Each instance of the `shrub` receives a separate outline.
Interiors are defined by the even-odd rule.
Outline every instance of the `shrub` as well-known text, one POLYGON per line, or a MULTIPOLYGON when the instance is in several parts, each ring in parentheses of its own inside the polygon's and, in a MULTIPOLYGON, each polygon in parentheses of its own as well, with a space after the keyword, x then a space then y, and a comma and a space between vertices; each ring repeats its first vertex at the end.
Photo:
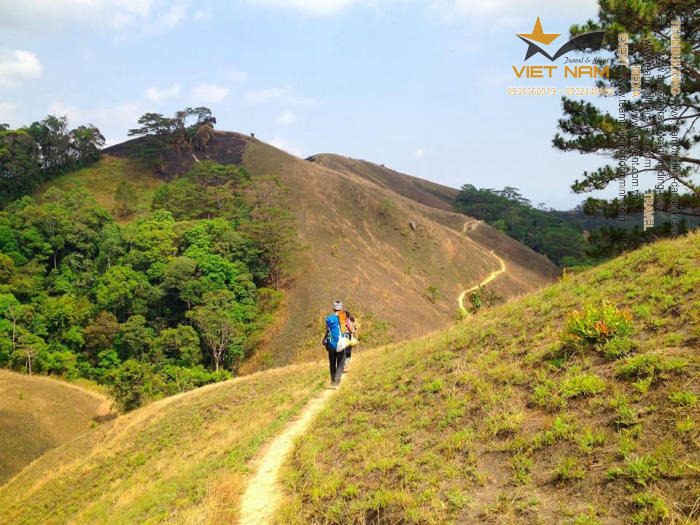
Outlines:
POLYGON ((431 284, 427 288, 423 295, 429 301, 434 304, 440 299, 441 295, 439 291, 436 286, 431 284))
POLYGON ((141 406, 150 388, 151 374, 150 366, 144 365, 133 359, 129 359, 123 363, 120 367, 111 373, 112 384, 111 389, 114 401, 121 411, 126 412, 132 410, 141 406))
POLYGON ((583 310, 576 310, 567 317, 565 330, 562 338, 565 346, 574 350, 587 350, 594 349, 599 350, 607 341, 617 337, 624 337, 629 335, 632 329, 631 314, 628 310, 620 310, 609 304, 603 303, 601 307, 590 305, 585 306, 583 310))

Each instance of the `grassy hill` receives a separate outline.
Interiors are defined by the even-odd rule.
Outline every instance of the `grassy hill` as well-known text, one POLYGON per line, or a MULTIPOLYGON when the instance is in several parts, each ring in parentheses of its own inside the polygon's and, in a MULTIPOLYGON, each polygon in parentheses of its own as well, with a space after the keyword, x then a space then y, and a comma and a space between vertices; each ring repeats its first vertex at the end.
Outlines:
POLYGON ((37 193, 41 194, 49 188, 54 187, 66 191, 79 186, 88 188, 100 206, 111 212, 116 208, 115 198, 119 184, 125 182, 131 185, 135 199, 135 215, 130 218, 142 215, 150 211, 151 203, 155 189, 164 182, 158 177, 138 163, 125 158, 119 158, 107 155, 98 162, 86 168, 64 174, 45 183, 41 186, 37 193))
MULTIPOLYGON (((694 234, 681 240, 660 242, 465 321, 448 331, 401 345, 389 346, 358 360, 338 400, 326 409, 301 441, 287 470, 288 501, 278 516, 278 523, 611 523, 698 523, 700 385, 697 381, 700 362, 700 235, 694 234), (619 311, 618 320, 630 316, 631 333, 595 346, 562 337, 567 325, 584 308, 600 308, 604 303, 619 311)), ((613 333, 615 315, 610 314, 605 325, 588 320, 589 333, 613 333)))
POLYGON ((277 431, 321 386, 320 378, 325 369, 307 364, 270 371, 207 386, 190 393, 171 397, 110 421, 45 454, 0 488, 0 515, 4 523, 30 524, 39 523, 231 523, 236 519, 237 505, 250 460, 261 444, 277 431))
MULTIPOLYGON (((279 523, 671 523, 694 523, 698 495, 698 344, 700 340, 700 236, 694 234, 682 239, 657 243, 539 291, 471 317, 448 330, 408 342, 362 351, 339 391, 298 444, 285 470, 287 497, 276 518, 279 523), (608 304, 607 323, 583 322, 597 334, 617 335, 600 344, 562 337, 573 312, 608 304)), ((131 523, 136 522, 222 523, 235 521, 252 455, 327 382, 325 361, 271 370, 221 383, 160 401, 100 426, 39 458, 0 490, 0 514, 11 522, 131 523)))
POLYGON ((378 165, 361 159, 355 159, 333 154, 318 154, 310 157, 306 160, 317 163, 334 170, 362 177, 394 192, 425 205, 448 211, 453 211, 453 203, 458 194, 459 190, 395 171, 382 165, 378 165))
POLYGON ((342 298, 350 310, 362 318, 365 341, 384 342, 419 336, 445 327, 457 317, 457 299, 461 291, 477 282, 500 265, 490 251, 505 259, 508 273, 492 285, 494 292, 505 298, 527 292, 554 279, 559 270, 545 258, 483 224, 451 211, 449 203, 454 190, 369 163, 330 155, 315 156, 313 162, 300 159, 255 139, 231 132, 216 132, 205 152, 171 152, 165 157, 158 176, 145 174, 133 159, 137 156, 139 140, 133 140, 107 149, 105 158, 92 168, 59 179, 58 184, 82 184, 108 206, 112 205, 117 183, 104 181, 105 176, 113 181, 127 177, 139 198, 139 209, 143 209, 154 188, 163 180, 186 173, 198 159, 240 164, 254 177, 276 175, 288 188, 303 250, 298 254, 296 265, 284 285, 286 296, 284 307, 262 351, 243 367, 242 373, 304 360, 317 354, 323 316, 334 298, 342 298))
POLYGON ((0 453, 0 485, 32 461, 51 449, 92 428, 96 423, 108 417, 111 401, 106 397, 71 384, 43 377, 23 375, 0 369, 0 453))

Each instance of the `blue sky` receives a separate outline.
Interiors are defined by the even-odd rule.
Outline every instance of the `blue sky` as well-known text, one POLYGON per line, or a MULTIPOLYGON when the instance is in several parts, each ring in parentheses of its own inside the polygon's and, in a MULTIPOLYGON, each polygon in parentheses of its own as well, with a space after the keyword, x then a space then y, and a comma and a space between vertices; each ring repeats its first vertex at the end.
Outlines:
MULTIPOLYGON (((595 0, 577 2, 506 0, 479 3, 462 0, 242 0, 235 1, 83 0, 5 0, 0 7, 0 122, 23 125, 51 113, 69 115, 72 126, 90 121, 102 130, 110 144, 122 141, 141 113, 153 111, 169 114, 185 106, 208 105, 218 118, 218 129, 255 132, 256 136, 302 157, 327 151, 375 161, 398 170, 455 187, 470 183, 478 187, 518 186, 529 199, 561 209, 571 208, 584 197, 572 194, 568 186, 585 169, 595 169, 604 159, 552 150, 551 142, 560 112, 560 97, 508 97, 506 87, 530 85, 515 78, 510 65, 522 65, 526 46, 513 34, 530 32, 539 15, 546 33, 563 33, 551 47, 556 48, 568 38, 568 26, 596 16, 595 0)), ((553 79, 531 85, 590 85, 590 81, 553 79)), ((535 56, 527 64, 546 64, 535 56)))

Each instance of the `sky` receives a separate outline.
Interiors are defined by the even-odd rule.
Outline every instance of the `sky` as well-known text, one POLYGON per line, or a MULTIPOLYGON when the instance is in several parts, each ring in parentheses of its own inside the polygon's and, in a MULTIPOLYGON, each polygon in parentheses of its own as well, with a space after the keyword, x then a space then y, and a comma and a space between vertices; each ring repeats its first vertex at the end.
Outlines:
MULTIPOLYGON (((169 115, 186 106, 209 106, 218 120, 217 128, 255 134, 260 139, 304 158, 316 153, 336 153, 380 163, 396 170, 455 187, 468 183, 480 188, 516 187, 534 203, 570 210, 587 196, 573 194, 569 186, 585 170, 593 170, 606 159, 556 151, 550 146, 561 111, 561 96, 508 96, 508 86, 592 86, 590 79, 529 81, 516 78, 511 66, 551 64, 540 56, 523 63, 527 46, 514 34, 531 32, 539 15, 545 33, 562 33, 560 37, 546 49, 555 50, 568 39, 569 26, 596 17, 596 0, 559 1, 535 0, 266 0, 5 0, 0 3, 0 121, 23 126, 50 114, 68 115, 72 127, 89 122, 99 127, 111 145, 123 141, 142 113, 153 111, 169 115)), ((613 196, 615 188, 595 195, 613 196)))

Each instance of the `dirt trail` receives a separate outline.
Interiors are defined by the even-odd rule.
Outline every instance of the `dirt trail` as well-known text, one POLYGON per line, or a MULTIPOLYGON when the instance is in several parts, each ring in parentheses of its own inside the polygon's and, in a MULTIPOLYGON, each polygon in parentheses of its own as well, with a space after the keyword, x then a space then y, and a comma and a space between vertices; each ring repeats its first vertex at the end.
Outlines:
MULTIPOLYGON (((282 489, 279 483, 279 472, 282 465, 292 450, 296 438, 306 431, 313 419, 324 406, 334 391, 327 389, 309 402, 304 408, 298 417, 293 421, 259 454, 259 458, 254 463, 256 471, 241 499, 239 525, 264 525, 269 523, 279 505, 282 489)), ((490 282, 506 270, 504 261, 492 251, 488 251, 490 255, 497 259, 500 265, 500 269, 493 272, 479 284, 462 292, 458 300, 460 309, 464 311, 463 300, 467 293, 490 282)), ((465 221, 462 232, 473 231, 482 221, 473 221, 465 221)), ((487 252, 483 247, 471 241, 484 252, 487 252)))
POLYGON ((278 480, 280 468, 292 450, 296 438, 306 431, 313 419, 324 406, 335 390, 327 389, 322 392, 307 404, 297 418, 290 423, 261 453, 258 460, 254 463, 256 471, 241 499, 239 525, 262 525, 270 523, 271 518, 279 505, 282 489, 278 480))
MULTIPOLYGON (((490 273, 489 276, 478 284, 464 291, 459 295, 458 300, 459 312, 466 312, 466 308, 464 306, 464 297, 470 292, 480 287, 485 285, 493 280, 502 273, 505 273, 506 269, 504 261, 497 255, 493 251, 489 251, 490 255, 497 259, 501 268, 490 273)), ((472 231, 483 221, 473 221, 466 221, 463 227, 462 232, 466 234, 467 230, 472 231)), ((483 247, 479 246, 483 251, 487 251, 483 247)))

